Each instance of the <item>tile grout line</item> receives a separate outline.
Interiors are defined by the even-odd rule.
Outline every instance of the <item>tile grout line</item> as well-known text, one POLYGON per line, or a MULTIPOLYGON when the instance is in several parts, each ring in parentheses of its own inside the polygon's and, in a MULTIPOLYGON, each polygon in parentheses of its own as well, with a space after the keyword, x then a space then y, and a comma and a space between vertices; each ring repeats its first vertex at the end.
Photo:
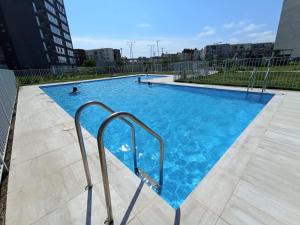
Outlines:
MULTIPOLYGON (((224 220, 222 217, 223 214, 232 197, 236 191, 238 186, 239 185, 241 180, 242 180, 242 174, 244 174, 244 169, 240 177, 238 177, 238 181, 233 190, 233 191, 228 199, 225 204, 223 209, 222 210, 221 214, 220 212, 220 217, 224 220)), ((262 136, 259 140, 255 147, 256 151, 251 154, 250 153, 250 158, 248 162, 246 164, 245 168, 247 167, 253 158, 256 154, 255 153, 259 147, 259 145, 263 139, 264 136, 268 129, 267 127, 266 129, 262 135, 260 136, 262 136)), ((275 113, 273 112, 269 122, 268 121, 268 125, 270 124, 273 118, 275 113)), ((277 104, 275 110, 277 111, 280 106, 280 104, 277 104)), ((281 103, 283 99, 279 102, 281 103)))

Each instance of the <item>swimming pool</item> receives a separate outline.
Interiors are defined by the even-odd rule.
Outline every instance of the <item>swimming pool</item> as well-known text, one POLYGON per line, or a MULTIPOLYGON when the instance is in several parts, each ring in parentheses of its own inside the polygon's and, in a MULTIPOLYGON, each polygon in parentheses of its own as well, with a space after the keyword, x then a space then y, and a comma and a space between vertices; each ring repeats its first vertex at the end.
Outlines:
MULTIPOLYGON (((165 143, 164 182, 160 195, 174 208, 178 208, 184 200, 221 157, 242 132, 274 95, 253 93, 248 95, 244 92, 161 84, 148 85, 136 83, 137 77, 111 79, 40 87, 67 112, 74 117, 76 111, 80 106, 88 101, 100 101, 117 111, 126 111, 133 114, 149 126, 161 136, 165 143), (73 86, 77 86, 80 92, 75 95, 68 94, 73 86)), ((131 129, 120 121, 114 121, 107 129, 105 135, 105 146, 128 167, 133 171, 133 161, 131 145, 131 129)), ((143 130, 137 127, 136 134, 136 141, 138 156, 138 166, 158 181, 159 175, 159 142, 143 130)), ((82 113, 82 124, 92 135, 96 136, 99 126, 108 115, 108 113, 96 107, 90 107, 82 113)), ((152 76, 142 78, 142 80, 151 79, 152 76)))

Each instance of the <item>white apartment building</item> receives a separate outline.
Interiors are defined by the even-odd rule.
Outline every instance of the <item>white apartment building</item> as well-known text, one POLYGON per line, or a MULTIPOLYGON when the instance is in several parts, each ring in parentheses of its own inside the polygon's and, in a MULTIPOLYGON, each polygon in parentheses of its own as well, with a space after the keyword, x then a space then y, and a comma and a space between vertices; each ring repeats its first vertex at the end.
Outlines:
POLYGON ((114 58, 114 49, 112 48, 100 48, 102 49, 98 49, 86 50, 86 56, 88 60, 92 60, 96 61, 97 66, 101 66, 107 64, 114 63, 115 59, 114 58))

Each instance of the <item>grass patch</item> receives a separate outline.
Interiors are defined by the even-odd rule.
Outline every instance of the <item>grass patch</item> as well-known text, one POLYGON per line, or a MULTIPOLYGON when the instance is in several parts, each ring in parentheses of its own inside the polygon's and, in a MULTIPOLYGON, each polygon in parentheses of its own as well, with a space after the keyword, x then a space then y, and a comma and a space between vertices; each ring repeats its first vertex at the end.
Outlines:
POLYGON ((76 81, 93 79, 97 79, 114 77, 130 75, 136 74, 138 73, 131 73, 105 74, 84 74, 77 73, 73 74, 69 74, 57 75, 52 74, 40 76, 39 75, 27 76, 17 76, 17 82, 18 86, 34 85, 45 84, 55 83, 66 82, 76 81))
MULTIPOLYGON (((112 73, 103 74, 89 73, 84 72, 86 73, 72 73, 60 74, 32 75, 27 75, 25 76, 17 75, 17 85, 20 86, 35 85, 46 84, 55 83, 68 82, 84 80, 96 79, 107 78, 132 75, 140 74, 144 74, 144 72, 116 73, 112 74, 112 73)), ((149 72, 149 74, 175 74, 174 72, 168 71, 166 72, 149 72)))
MULTIPOLYGON (((198 76, 188 75, 175 81, 179 82, 183 82, 205 84, 221 85, 232 86, 238 86, 247 87, 249 79, 251 72, 249 71, 237 71, 233 72, 227 71, 229 72, 220 72, 212 75, 204 76, 198 76)), ((268 83, 267 88, 277 89, 300 90, 300 71, 284 71, 288 68, 282 69, 284 68, 277 68, 273 71, 273 67, 269 75, 268 83)), ((256 81, 253 87, 261 88, 264 80, 265 71, 258 71, 256 77, 256 81)))

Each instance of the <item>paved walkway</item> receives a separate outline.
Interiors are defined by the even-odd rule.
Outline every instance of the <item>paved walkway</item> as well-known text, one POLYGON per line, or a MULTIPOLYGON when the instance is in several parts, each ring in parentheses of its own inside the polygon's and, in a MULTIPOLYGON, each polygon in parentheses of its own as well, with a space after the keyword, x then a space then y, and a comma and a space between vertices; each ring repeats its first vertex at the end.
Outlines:
MULTIPOLYGON (((280 91, 269 103, 254 121, 249 126, 210 172, 199 184, 186 200, 177 212, 149 188, 145 185, 125 166, 111 154, 107 152, 108 167, 115 224, 141 224, 146 225, 163 224, 244 225, 269 224, 299 225, 300 215, 300 93, 280 91)), ((106 217, 106 213, 96 141, 88 132, 84 133, 94 187, 90 190, 85 190, 86 182, 82 162, 72 118, 36 86, 21 87, 19 97, 9 181, 6 218, 8 225, 39 224, 44 225, 51 224, 103 224, 106 217)), ((160 80, 160 82, 171 82, 171 80, 160 80)))

